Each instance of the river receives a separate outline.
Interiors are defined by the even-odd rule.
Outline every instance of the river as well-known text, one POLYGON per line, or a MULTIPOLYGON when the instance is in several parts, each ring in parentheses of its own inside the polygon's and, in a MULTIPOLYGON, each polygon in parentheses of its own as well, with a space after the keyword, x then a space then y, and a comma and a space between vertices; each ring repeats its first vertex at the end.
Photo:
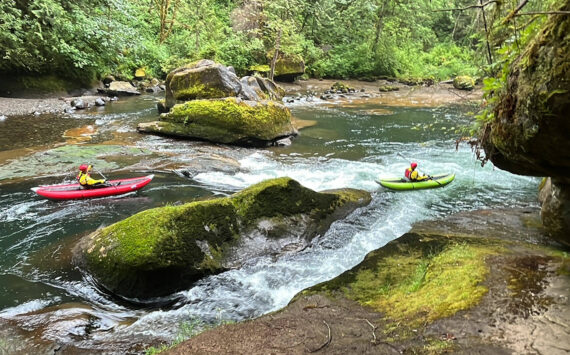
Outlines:
POLYGON ((405 233, 415 221, 445 217, 454 212, 486 208, 536 206, 538 179, 514 175, 494 168, 490 162, 482 168, 467 144, 454 145, 461 128, 470 125, 471 119, 461 107, 392 107, 375 103, 341 104, 297 102, 289 105, 296 118, 315 121, 315 125, 303 129, 291 146, 254 149, 223 146, 137 134, 136 123, 156 120, 156 96, 143 95, 137 98, 123 99, 102 109, 93 109, 65 117, 38 116, 9 118, 0 123, 0 318, 0 346, 16 351, 30 349, 47 352, 53 342, 91 350, 98 349, 110 352, 140 351, 150 344, 174 341, 182 328, 198 331, 202 326, 253 318, 285 306, 298 291, 332 278, 360 262, 366 254, 405 233), (201 280, 191 288, 171 296, 162 307, 129 304, 108 295, 72 265, 70 249, 81 236, 146 209, 167 204, 178 204, 216 195, 225 196, 265 179, 286 175, 315 190, 349 187, 367 190, 374 196, 371 204, 334 223, 329 231, 301 252, 249 260, 243 267, 201 280), (153 173, 157 176, 144 190, 117 198, 57 202, 41 199, 30 190, 33 186, 70 181, 80 162, 91 162, 112 179, 153 173), (456 180, 445 188, 395 193, 381 188, 373 181, 380 176, 402 175, 412 158, 419 163, 419 169, 428 173, 456 172, 456 180))

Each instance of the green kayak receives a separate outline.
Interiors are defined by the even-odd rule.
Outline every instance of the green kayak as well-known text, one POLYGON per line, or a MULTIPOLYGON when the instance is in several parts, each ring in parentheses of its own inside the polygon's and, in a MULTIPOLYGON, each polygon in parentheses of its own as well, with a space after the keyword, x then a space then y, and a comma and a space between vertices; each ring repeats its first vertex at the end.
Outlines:
POLYGON ((455 174, 451 173, 446 173, 444 174, 432 175, 431 179, 418 182, 412 182, 405 178, 388 178, 384 179, 376 180, 376 182, 384 187, 391 189, 398 190, 405 190, 424 189, 431 188, 442 187, 450 183, 455 178, 455 174))

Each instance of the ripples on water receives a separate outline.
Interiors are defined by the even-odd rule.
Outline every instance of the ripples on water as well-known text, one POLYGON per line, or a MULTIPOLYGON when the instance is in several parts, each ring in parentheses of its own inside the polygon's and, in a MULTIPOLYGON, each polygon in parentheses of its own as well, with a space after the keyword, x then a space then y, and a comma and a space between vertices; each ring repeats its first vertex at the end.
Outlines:
MULTIPOLYGON (((39 199, 28 189, 40 183, 49 183, 47 179, 30 180, 14 184, 0 185, 0 258, 0 281, 5 281, 0 296, 0 317, 15 319, 25 313, 71 302, 79 302, 87 306, 86 312, 96 319, 93 334, 82 338, 82 346, 131 336, 169 340, 176 336, 177 324, 197 318, 212 324, 226 319, 237 321, 258 316, 285 306, 298 291, 332 278, 359 263, 367 253, 382 246, 406 232, 415 221, 441 217, 458 211, 494 207, 516 207, 535 205, 537 179, 513 175, 493 168, 491 164, 481 168, 468 147, 461 147, 456 152, 452 129, 470 123, 468 119, 452 109, 422 109, 388 108, 391 114, 375 115, 365 113, 376 107, 346 108, 302 107, 292 108, 298 118, 319 120, 318 126, 306 128, 290 147, 244 151, 237 171, 203 170, 190 179, 172 174, 158 174, 153 183, 139 193, 116 198, 81 201, 54 202, 39 199), (321 190, 348 187, 371 191, 373 199, 370 205, 359 209, 343 220, 335 222, 327 233, 318 237, 310 247, 298 253, 286 254, 278 258, 262 257, 250 260, 241 268, 203 279, 190 289, 173 296, 174 306, 160 310, 128 306, 109 297, 70 265, 69 249, 80 236, 143 210, 168 203, 183 203, 200 197, 231 193, 263 180, 288 175, 310 189, 321 190), (420 170, 431 173, 454 171, 457 179, 445 188, 410 192, 393 192, 381 189, 374 181, 380 176, 401 175, 412 158, 420 163, 420 170)), ((116 129, 130 132, 141 117, 125 108, 125 112, 93 115, 94 120, 110 132, 116 129)), ((135 143, 180 160, 193 159, 184 144, 174 144, 163 138, 146 136, 135 143)), ((66 342, 68 329, 63 326, 49 337, 66 342)), ((143 116, 151 116, 151 109, 144 106, 143 116)))

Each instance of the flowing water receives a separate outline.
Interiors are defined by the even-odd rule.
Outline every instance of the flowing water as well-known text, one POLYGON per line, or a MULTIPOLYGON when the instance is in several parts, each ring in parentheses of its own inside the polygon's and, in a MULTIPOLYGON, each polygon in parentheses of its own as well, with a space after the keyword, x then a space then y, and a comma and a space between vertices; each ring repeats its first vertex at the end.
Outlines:
MULTIPOLYGON (((20 337, 12 349, 25 348, 46 340, 91 349, 99 348, 117 352, 142 348, 146 344, 174 340, 180 325, 201 322, 207 324, 248 319, 282 308, 302 289, 332 278, 360 262, 366 254, 405 233, 415 221, 445 217, 453 212, 486 208, 536 205, 538 179, 513 175, 495 168, 490 163, 482 168, 467 145, 454 149, 459 128, 470 124, 470 119, 457 107, 424 108, 379 106, 371 103, 358 105, 294 104, 290 107, 296 118, 316 121, 315 125, 303 129, 291 146, 262 149, 233 148, 136 134, 136 123, 156 119, 155 96, 120 100, 106 108, 64 117, 9 118, 0 124, 0 302, 0 316, 20 337), (241 268, 203 279, 190 288, 171 297, 167 307, 134 306, 109 296, 71 264, 71 248, 81 236, 146 209, 167 204, 176 204, 216 195, 227 195, 263 180, 288 175, 305 186, 317 190, 349 187, 367 190, 374 196, 371 204, 334 223, 327 233, 316 238, 311 246, 300 252, 250 260, 241 268), (157 176, 144 190, 116 198, 57 202, 40 199, 29 188, 39 185, 68 181, 75 166, 84 161, 94 162, 114 178, 145 174, 152 170, 157 176), (444 188, 418 191, 394 192, 382 189, 374 180, 381 176, 402 175, 411 159, 418 161, 420 170, 429 173, 456 172, 456 180, 444 188)), ((5 330, 0 326, 0 347, 5 341, 5 330)))

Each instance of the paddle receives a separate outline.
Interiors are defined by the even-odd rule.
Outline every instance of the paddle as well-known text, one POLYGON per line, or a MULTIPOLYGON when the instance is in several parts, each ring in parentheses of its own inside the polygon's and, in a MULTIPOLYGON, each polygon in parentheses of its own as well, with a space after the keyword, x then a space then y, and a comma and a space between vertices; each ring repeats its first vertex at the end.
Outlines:
MULTIPOLYGON (((92 169, 99 174, 107 181, 108 181, 108 179, 100 170, 93 168, 92 169)), ((111 186, 118 186, 122 183, 120 181, 116 183, 108 183, 110 187, 111 186)))
POLYGON ((93 168, 93 170, 99 174, 106 180, 108 180, 106 176, 100 171, 97 169, 93 168))

